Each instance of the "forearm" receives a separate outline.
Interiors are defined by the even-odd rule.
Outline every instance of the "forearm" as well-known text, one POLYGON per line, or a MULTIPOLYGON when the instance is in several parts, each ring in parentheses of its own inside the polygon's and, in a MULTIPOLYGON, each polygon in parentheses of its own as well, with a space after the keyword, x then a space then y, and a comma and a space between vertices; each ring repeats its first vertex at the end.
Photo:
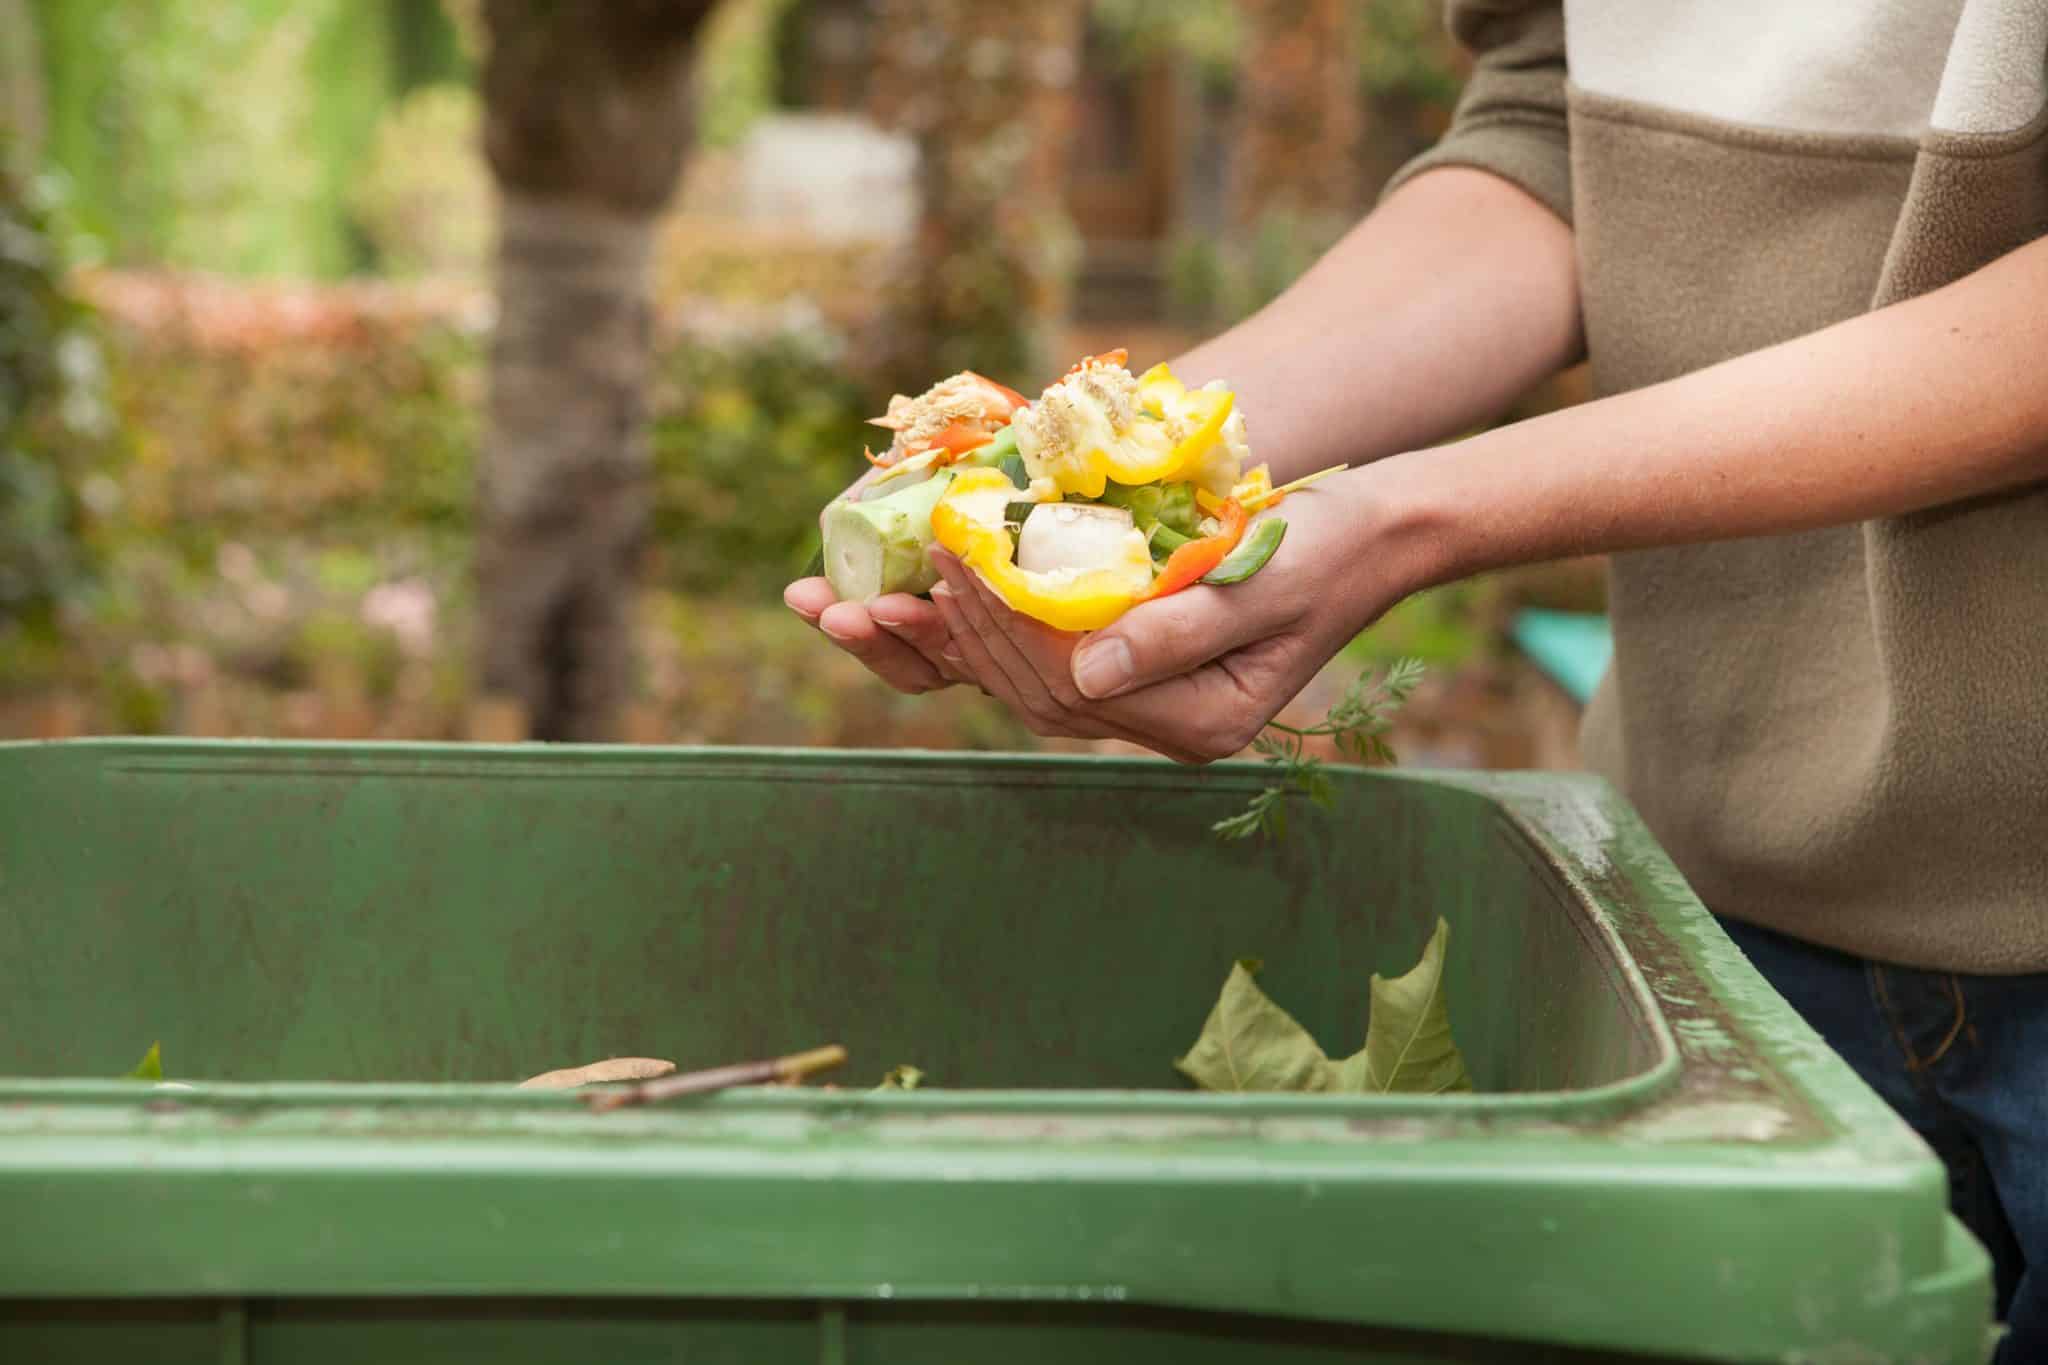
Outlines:
POLYGON ((1581 554, 1775 534, 1893 516, 2048 479, 2048 385, 2041 380, 2041 358, 2048 353, 2048 241, 2043 239, 1939 291, 1665 383, 1492 431, 1445 448, 1402 455, 1373 469, 1360 497, 1390 501, 1395 529, 1428 565, 1422 575, 1435 582, 1509 564, 1581 554))
POLYGON ((1522 393, 1576 359, 1581 343, 1575 255, 1570 228, 1542 205, 1505 181, 1478 170, 1454 168, 1428 172, 1402 187, 1280 298, 1245 322, 1173 363, 1187 381, 1229 380, 1246 412, 1254 457, 1271 463, 1276 481, 1340 463, 1360 464, 1439 441, 1497 419, 1522 393))

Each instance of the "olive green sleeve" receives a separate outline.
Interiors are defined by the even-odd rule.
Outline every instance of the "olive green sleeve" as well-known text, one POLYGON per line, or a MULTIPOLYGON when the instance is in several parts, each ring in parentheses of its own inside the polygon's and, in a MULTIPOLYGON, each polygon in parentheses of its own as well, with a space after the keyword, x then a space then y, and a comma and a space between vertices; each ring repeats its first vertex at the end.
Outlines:
POLYGON ((1572 222, 1572 194, 1566 111, 1567 72, 1561 0, 1448 0, 1447 23, 1460 44, 1473 54, 1475 66, 1458 104, 1451 127, 1435 147, 1408 163, 1387 183, 1383 196, 1424 171, 1444 166, 1468 166, 1492 172, 1530 193, 1568 223, 1572 222))

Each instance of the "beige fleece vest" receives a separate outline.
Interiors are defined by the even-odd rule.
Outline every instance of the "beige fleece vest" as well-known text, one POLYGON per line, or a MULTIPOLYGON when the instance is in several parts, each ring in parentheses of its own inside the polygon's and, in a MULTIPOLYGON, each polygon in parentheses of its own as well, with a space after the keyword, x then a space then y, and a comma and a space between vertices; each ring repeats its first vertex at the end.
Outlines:
MULTIPOLYGON (((2048 969, 2048 488, 2039 486, 1897 519, 1812 533, 1619 555, 1611 568, 1616 661, 1586 718, 1587 759, 1626 793, 1712 909, 1874 958, 1948 970, 2007 973, 2048 969)), ((1476 165, 1514 180, 1575 226, 1590 369, 1602 394, 1649 385, 1944 285, 2048 232, 2048 0, 1566 0, 1452 0, 1451 24, 1479 61, 1450 133, 1394 183, 1435 165, 1476 165)))

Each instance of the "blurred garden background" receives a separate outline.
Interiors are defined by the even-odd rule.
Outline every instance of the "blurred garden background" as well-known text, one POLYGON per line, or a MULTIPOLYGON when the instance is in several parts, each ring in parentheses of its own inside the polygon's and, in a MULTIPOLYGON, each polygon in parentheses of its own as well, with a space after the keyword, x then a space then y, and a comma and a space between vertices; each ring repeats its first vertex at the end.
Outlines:
MULTIPOLYGON (((888 398, 969 365, 1034 393, 1077 355, 1121 345, 1148 365, 1272 298, 1370 204, 1384 178, 1446 125, 1462 73, 1432 0, 256 0, 0 0, 0 739, 112 734, 1041 748, 978 694, 897 697, 785 611, 779 591, 811 556, 820 506, 860 469, 863 424, 888 398)), ((1311 711, 1360 667, 1413 653, 1434 667, 1397 736, 1407 762, 1494 766, 1571 764, 1574 703, 1510 642, 1519 608, 1599 609, 1598 566, 1574 563, 1463 585, 1413 600, 1361 639, 1297 705, 1311 711)), ((1571 401, 1569 375, 1530 406, 1571 401)))

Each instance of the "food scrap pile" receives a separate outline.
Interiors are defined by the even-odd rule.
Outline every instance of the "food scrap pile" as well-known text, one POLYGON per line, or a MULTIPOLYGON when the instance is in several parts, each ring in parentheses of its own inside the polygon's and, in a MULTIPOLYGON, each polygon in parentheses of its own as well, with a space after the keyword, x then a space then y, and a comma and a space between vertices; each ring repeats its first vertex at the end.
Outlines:
POLYGON ((1083 632, 1108 625, 1133 606, 1202 583, 1226 585, 1247 580, 1269 561, 1285 534, 1284 520, 1259 515, 1335 468, 1275 488, 1264 465, 1251 466, 1244 416, 1222 382, 1190 390, 1163 363, 1136 377, 1118 352, 1085 358, 1035 401, 971 371, 952 376, 916 398, 897 396, 876 424, 894 433, 888 450, 867 457, 880 471, 829 507, 823 519, 824 570, 840 599, 863 602, 888 593, 926 594, 938 579, 928 555, 934 544, 958 556, 1014 610, 1060 629, 1083 632))

